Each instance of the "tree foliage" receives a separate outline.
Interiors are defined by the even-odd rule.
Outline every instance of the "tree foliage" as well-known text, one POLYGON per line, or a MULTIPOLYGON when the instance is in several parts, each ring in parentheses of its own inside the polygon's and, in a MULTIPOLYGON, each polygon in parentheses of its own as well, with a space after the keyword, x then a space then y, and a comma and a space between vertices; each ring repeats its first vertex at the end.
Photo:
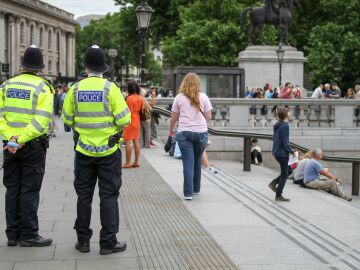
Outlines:
MULTIPOLYGON (((186 7, 179 8, 181 24, 175 36, 170 37, 165 40, 163 49, 165 54, 166 59, 172 66, 181 65, 196 65, 219 66, 234 66, 236 63, 235 59, 239 52, 246 47, 247 42, 246 33, 241 32, 239 25, 240 12, 253 1, 245 1, 229 0, 211 0, 203 1, 197 0, 186 7)), ((265 35, 267 39, 273 35, 265 35)))
POLYGON ((291 39, 294 46, 301 50, 304 50, 308 60, 306 67, 311 76, 313 83, 316 84, 325 81, 336 81, 345 85, 353 85, 360 77, 360 62, 359 58, 360 50, 360 18, 358 15, 360 11, 360 1, 356 0, 349 0, 345 1, 339 0, 302 0, 301 4, 302 8, 295 13, 294 21, 291 28, 291 39))
MULTIPOLYGON (((119 70, 121 66, 129 65, 132 66, 139 66, 140 48, 139 35, 137 31, 136 32, 137 22, 136 17, 132 8, 124 9, 112 15, 108 14, 102 19, 93 21, 87 26, 82 29, 79 26, 76 30, 77 39, 76 50, 77 70, 78 72, 83 69, 81 63, 87 48, 94 44, 101 46, 106 52, 110 49, 117 49, 119 55, 116 60, 116 70, 119 70)), ((161 83, 161 67, 154 59, 148 46, 147 51, 147 58, 148 60, 146 66, 149 72, 149 77, 157 83, 161 83)))

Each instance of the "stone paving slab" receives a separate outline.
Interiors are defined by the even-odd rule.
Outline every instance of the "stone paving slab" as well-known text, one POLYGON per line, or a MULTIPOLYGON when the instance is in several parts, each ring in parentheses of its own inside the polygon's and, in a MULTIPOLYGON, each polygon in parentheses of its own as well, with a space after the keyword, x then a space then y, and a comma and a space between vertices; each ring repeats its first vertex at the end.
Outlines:
MULTIPOLYGON (((301 188, 288 182, 285 189, 285 195, 293 199, 287 204, 279 204, 274 201, 274 194, 266 185, 279 174, 272 170, 262 167, 253 166, 252 172, 244 172, 241 164, 237 162, 225 161, 212 161, 220 171, 217 175, 203 169, 202 193, 191 202, 182 201, 187 208, 199 221, 236 264, 241 269, 257 270, 300 269, 324 269, 339 270, 360 269, 360 236, 357 224, 360 222, 360 212, 358 206, 359 198, 354 198, 354 203, 350 203, 323 192, 301 188)), ((151 163, 153 167, 170 186, 181 199, 183 179, 181 162, 163 154, 162 146, 155 149, 141 151, 143 156, 151 163)))
POLYGON ((76 234, 73 228, 76 215, 76 196, 73 185, 73 158, 72 139, 71 134, 60 133, 51 142, 51 147, 48 152, 46 172, 40 197, 39 217, 40 235, 53 238, 54 242, 52 246, 43 248, 6 247, 4 199, 6 189, 0 185, 0 262, 0 270, 97 270, 102 268, 107 270, 118 269, 134 270, 167 269, 171 270, 182 269, 194 270, 199 269, 237 269, 233 263, 220 247, 186 208, 182 202, 155 170, 143 159, 141 169, 124 172, 123 176, 124 180, 121 192, 119 240, 127 242, 128 248, 125 252, 106 256, 100 256, 98 243, 100 226, 100 221, 98 189, 96 189, 93 202, 93 212, 91 226, 94 232, 91 242, 91 252, 87 254, 80 253, 74 249, 76 234))
POLYGON ((59 261, 54 260, 50 261, 34 261, 20 262, 16 262, 14 267, 13 270, 27 270, 31 269, 44 270, 75 270, 77 262, 75 260, 71 261, 59 261))

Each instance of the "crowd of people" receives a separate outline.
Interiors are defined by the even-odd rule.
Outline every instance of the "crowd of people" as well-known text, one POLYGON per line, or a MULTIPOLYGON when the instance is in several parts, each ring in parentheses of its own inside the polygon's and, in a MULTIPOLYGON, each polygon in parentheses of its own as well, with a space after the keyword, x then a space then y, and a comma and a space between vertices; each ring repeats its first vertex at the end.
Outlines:
MULTIPOLYGON (((287 83, 283 86, 277 87, 274 88, 270 83, 266 83, 264 87, 260 88, 246 88, 245 93, 245 98, 250 99, 272 99, 276 98, 285 99, 297 99, 308 98, 304 95, 304 91, 298 83, 295 87, 292 83, 287 83)), ((316 99, 342 99, 340 98, 349 99, 360 99, 360 85, 357 85, 353 88, 348 88, 346 92, 343 92, 340 88, 337 83, 327 83, 325 84, 321 84, 312 92, 311 98, 316 99)))

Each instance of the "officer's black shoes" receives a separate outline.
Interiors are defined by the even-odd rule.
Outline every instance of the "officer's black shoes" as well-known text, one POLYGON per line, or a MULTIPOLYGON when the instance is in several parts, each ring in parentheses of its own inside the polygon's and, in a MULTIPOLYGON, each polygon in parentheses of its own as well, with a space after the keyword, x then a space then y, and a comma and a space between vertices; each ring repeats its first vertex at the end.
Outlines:
POLYGON ((15 240, 8 240, 7 242, 7 246, 12 247, 13 246, 17 246, 17 241, 15 240))
POLYGON ((103 255, 109 255, 111 254, 125 251, 127 246, 125 242, 119 242, 111 249, 100 249, 100 254, 103 255))
POLYGON ((76 249, 80 252, 82 253, 86 253, 90 252, 90 244, 88 243, 78 243, 80 242, 76 243, 75 248, 76 249))
POLYGON ((53 240, 49 238, 44 238, 39 235, 35 238, 27 240, 21 241, 19 241, 21 247, 44 247, 49 246, 52 244, 53 240))

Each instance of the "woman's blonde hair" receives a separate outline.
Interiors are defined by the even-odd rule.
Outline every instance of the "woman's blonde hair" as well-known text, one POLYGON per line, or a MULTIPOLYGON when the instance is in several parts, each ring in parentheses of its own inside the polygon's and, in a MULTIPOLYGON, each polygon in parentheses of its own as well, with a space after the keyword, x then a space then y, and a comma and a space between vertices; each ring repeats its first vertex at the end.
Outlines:
POLYGON ((308 151, 304 156, 304 158, 311 159, 313 158, 313 152, 312 151, 308 151))
POLYGON ((187 97, 190 101, 193 106, 200 110, 200 96, 199 94, 201 90, 200 89, 200 78, 197 74, 193 73, 188 73, 184 78, 181 84, 179 89, 179 93, 181 93, 187 97))

